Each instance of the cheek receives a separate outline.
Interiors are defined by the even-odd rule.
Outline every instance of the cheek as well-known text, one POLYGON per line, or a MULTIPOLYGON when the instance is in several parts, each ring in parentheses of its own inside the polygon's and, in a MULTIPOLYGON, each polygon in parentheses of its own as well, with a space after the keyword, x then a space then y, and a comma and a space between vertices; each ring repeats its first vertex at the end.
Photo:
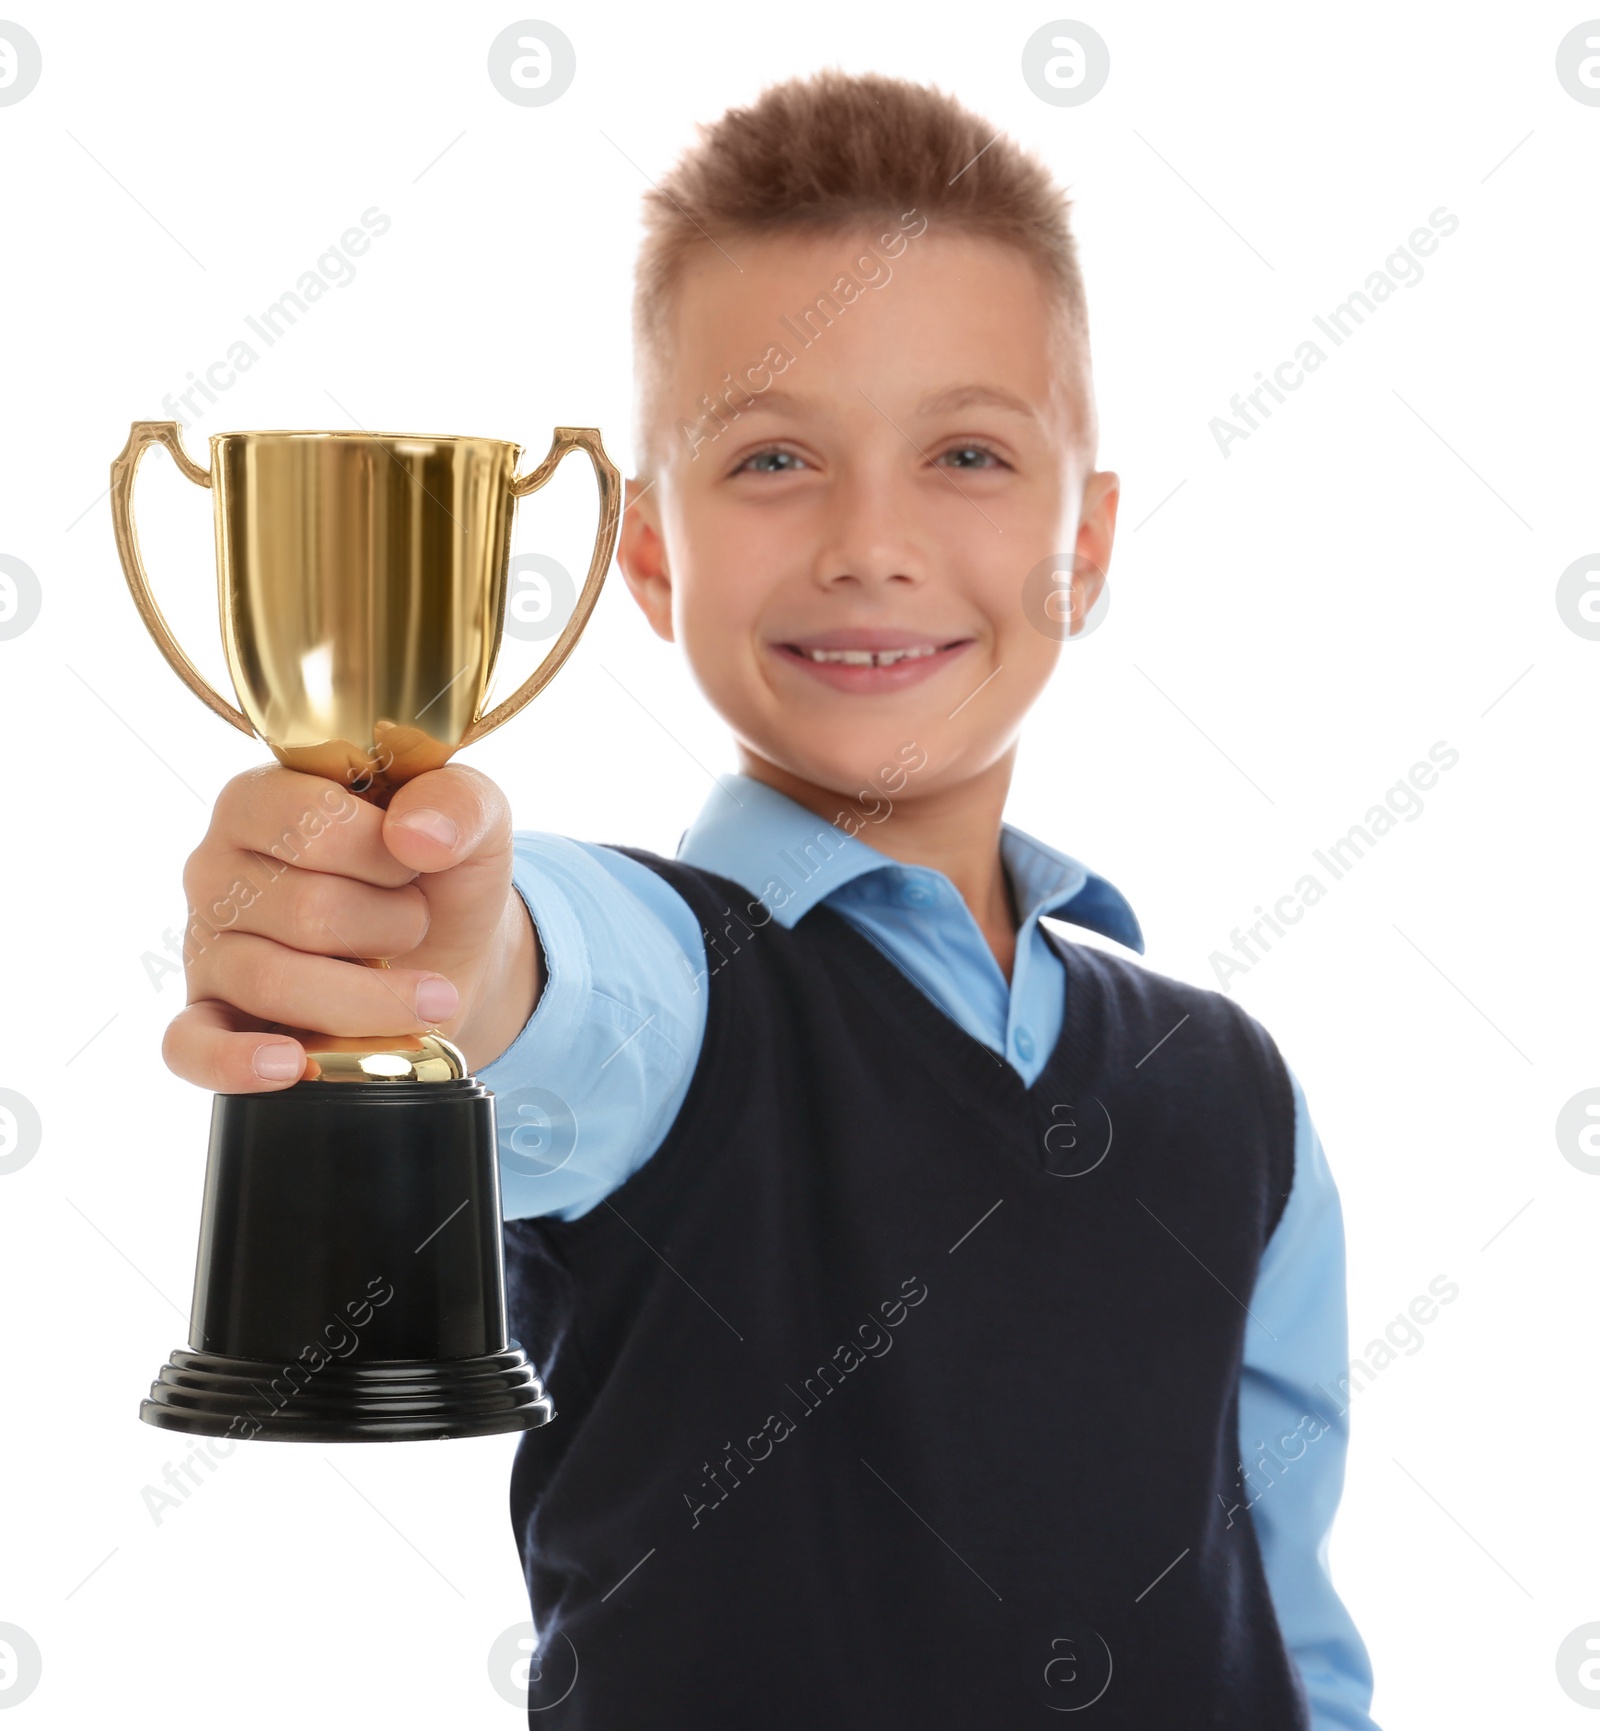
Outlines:
POLYGON ((1006 687, 995 695, 1007 711, 1022 711, 1032 704, 1048 682, 1064 650, 1074 645, 1061 641, 1058 633, 1064 626, 1042 630, 1027 614, 1020 580, 994 591, 985 607, 995 636, 994 659, 1005 669, 995 678, 995 687, 1006 687))
POLYGON ((717 501, 692 494, 683 500, 676 521, 670 525, 667 548, 674 584, 674 615, 702 633, 716 633, 733 621, 750 619, 772 560, 772 545, 752 526, 717 501))
POLYGON ((1043 636, 1024 623, 1023 629, 1028 639, 1015 664, 1018 670, 1018 701, 1014 706, 1018 724, 1038 700, 1049 683, 1063 652, 1063 645, 1051 638, 1043 636))
POLYGON ((702 684, 707 673, 719 684, 737 683, 750 662, 761 619, 784 574, 775 570, 771 526, 742 523, 737 514, 710 509, 685 510, 673 552, 673 617, 678 638, 688 656, 702 661, 702 684))
POLYGON ((743 699, 752 684, 756 610, 750 599, 751 584, 739 581, 737 575, 708 571, 699 563, 674 589, 674 624, 676 640, 696 683, 713 707, 730 717, 747 707, 743 699))
POLYGON ((755 583, 744 579, 739 571, 711 568, 702 560, 696 560, 694 567, 675 583, 674 614, 685 647, 708 646, 727 647, 750 636, 758 610, 754 599, 755 583))

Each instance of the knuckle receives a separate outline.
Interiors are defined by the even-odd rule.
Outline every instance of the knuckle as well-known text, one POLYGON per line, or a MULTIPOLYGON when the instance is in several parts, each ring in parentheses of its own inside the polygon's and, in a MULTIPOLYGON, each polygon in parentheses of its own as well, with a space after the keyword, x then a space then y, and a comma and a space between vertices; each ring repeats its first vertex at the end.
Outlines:
POLYGON ((184 1017, 181 1013, 168 1024, 163 1036, 160 1054, 167 1069, 180 1076, 186 1076, 186 1036, 187 1030, 184 1017))
POLYGON ((213 810, 213 824, 227 833, 238 827, 240 821, 260 809, 270 783, 266 781, 277 765, 258 764, 229 778, 218 794, 213 810))
POLYGON ((161 1049, 162 1060, 168 1070, 181 1079, 200 1085, 206 1085, 214 1079, 205 1061, 204 1029, 192 1013, 184 1012, 173 1019, 164 1032, 161 1049))
MULTIPOLYGON (((211 974, 236 979, 242 968, 249 967, 252 936, 238 927, 235 918, 201 924, 198 919, 191 926, 192 952, 186 947, 186 963, 191 964, 196 974, 205 971, 211 974)), ((226 999, 226 993, 216 993, 220 997, 226 999)))
POLYGON ((297 872, 290 880, 288 929, 286 941, 298 950, 321 953, 332 941, 336 942, 330 921, 330 893, 333 886, 321 882, 317 873, 297 872))
POLYGON ((203 842, 187 856, 182 869, 181 882, 190 910, 198 908, 214 875, 212 868, 213 851, 207 842, 203 842))

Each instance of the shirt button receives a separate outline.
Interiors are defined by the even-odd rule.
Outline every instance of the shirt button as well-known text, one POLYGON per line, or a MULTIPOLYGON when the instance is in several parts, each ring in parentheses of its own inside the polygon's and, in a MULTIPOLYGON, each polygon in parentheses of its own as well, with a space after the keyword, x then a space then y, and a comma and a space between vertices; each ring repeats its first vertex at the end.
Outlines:
POLYGON ((928 906, 935 900, 935 891, 931 885, 916 879, 910 879, 901 888, 901 900, 905 906, 928 906))
POLYGON ((1013 1035, 1013 1044, 1019 1056, 1026 1061, 1033 1057, 1035 1048, 1033 1039, 1027 1027, 1018 1026, 1013 1035))

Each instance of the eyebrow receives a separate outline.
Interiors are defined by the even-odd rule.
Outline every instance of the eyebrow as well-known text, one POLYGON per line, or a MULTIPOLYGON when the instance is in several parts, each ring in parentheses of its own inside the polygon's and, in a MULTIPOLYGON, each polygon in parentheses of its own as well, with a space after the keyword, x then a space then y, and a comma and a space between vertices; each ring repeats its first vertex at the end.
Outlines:
MULTIPOLYGON (((985 406, 999 408, 1037 421, 1039 411, 1023 399, 998 386, 974 383, 947 387, 922 399, 913 412, 918 416, 951 412, 970 407, 985 406)), ((738 407, 740 414, 749 414, 761 409, 777 412, 804 414, 817 406, 815 400, 777 387, 761 391, 748 391, 753 401, 746 406, 733 397, 730 406, 738 407)))
POLYGON ((968 384, 950 387, 925 398, 918 407, 917 413, 924 414, 947 412, 974 406, 996 407, 1036 419, 1038 412, 1033 405, 1000 387, 986 384, 968 384))

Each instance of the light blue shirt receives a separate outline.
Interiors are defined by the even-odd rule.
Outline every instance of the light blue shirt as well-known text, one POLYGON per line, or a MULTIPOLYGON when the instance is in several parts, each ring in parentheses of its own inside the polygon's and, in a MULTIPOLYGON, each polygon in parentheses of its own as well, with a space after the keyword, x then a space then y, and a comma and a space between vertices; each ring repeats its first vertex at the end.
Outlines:
MULTIPOLYGON (((547 977, 538 1005, 512 1046, 477 1075, 497 1096, 503 1215, 577 1218, 596 1206, 660 1147, 682 1103, 698 1059, 706 1023, 707 939, 725 956, 738 944, 743 903, 733 904, 730 932, 704 932, 686 903, 655 872, 610 849, 543 832, 516 832, 513 877, 538 931, 547 977)), ((1007 823, 1000 845, 1021 918, 1009 985, 967 905, 944 873, 895 861, 870 845, 871 823, 852 836, 753 777, 725 774, 680 842, 677 858, 738 882, 786 928, 823 900, 879 945, 943 1010, 1033 1084, 1056 1046, 1065 1015, 1066 971, 1038 923, 1049 914, 1143 952, 1143 936, 1130 905, 1104 877, 1007 823)), ((1239 1407, 1241 1482, 1229 1519, 1253 1519, 1279 1624, 1306 1687, 1315 1731, 1374 1731, 1367 1649, 1330 1580, 1326 1545, 1343 1484, 1348 1422, 1327 1393, 1348 1370, 1343 1230, 1338 1195, 1299 1082, 1290 1071, 1295 1113, 1294 1182, 1249 1299, 1239 1407)))

